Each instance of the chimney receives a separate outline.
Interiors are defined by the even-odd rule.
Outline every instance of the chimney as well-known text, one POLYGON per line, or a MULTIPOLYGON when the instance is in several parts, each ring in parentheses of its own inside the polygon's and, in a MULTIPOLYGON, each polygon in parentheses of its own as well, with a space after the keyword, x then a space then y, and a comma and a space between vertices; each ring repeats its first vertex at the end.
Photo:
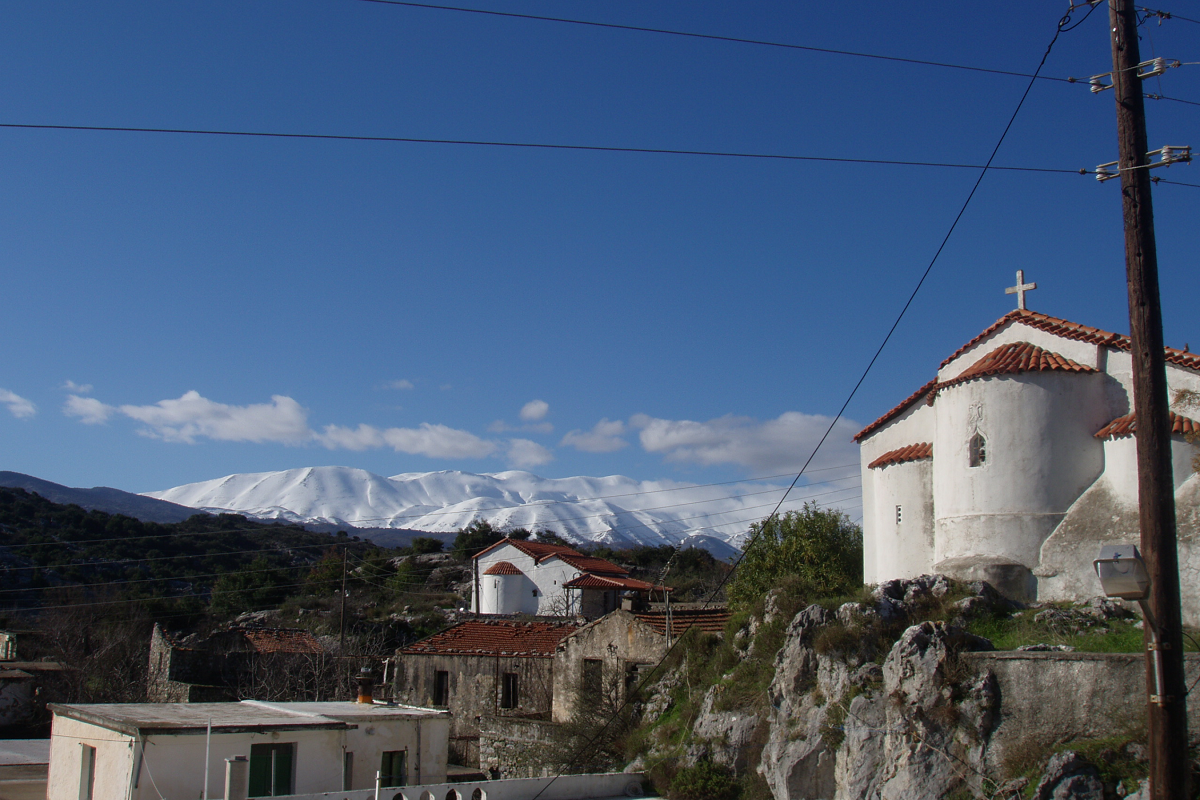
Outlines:
POLYGON ((357 702, 364 704, 373 704, 373 687, 374 681, 369 667, 363 667, 360 672, 357 678, 358 688, 358 693, 357 702))
POLYGON ((246 756, 239 755, 224 759, 226 763, 225 800, 247 800, 248 794, 249 763, 246 756))

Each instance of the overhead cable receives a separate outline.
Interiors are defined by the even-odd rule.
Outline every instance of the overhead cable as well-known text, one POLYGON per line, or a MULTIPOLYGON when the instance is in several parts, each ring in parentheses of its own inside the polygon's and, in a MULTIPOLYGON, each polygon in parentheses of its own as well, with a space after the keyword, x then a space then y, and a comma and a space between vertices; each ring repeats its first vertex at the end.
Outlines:
MULTIPOLYGON (((118 126, 38 124, 28 123, 0 123, 0 128, 15 129, 101 132, 172 134, 314 140, 430 144, 529 149, 677 155, 772 160, 968 169, 983 169, 984 165, 944 162, 899 160, 736 152, 663 148, 633 147, 435 138, 302 133, 118 126)), ((1060 174, 1079 174, 1079 170, 987 165, 990 170, 1060 174)))

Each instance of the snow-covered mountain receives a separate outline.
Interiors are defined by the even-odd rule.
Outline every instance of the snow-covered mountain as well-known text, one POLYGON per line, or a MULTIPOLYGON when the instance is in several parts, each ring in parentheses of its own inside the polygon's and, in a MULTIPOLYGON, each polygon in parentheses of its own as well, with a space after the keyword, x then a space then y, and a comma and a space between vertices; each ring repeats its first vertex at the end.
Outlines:
POLYGON ((757 483, 699 486, 669 481, 638 481, 622 476, 546 479, 524 471, 477 474, 454 471, 401 474, 387 478, 358 469, 339 467, 312 467, 275 472, 235 475, 146 494, 151 497, 211 512, 229 511, 260 518, 364 528, 393 528, 450 533, 481 517, 502 528, 550 529, 576 543, 601 542, 616 546, 678 544, 704 547, 719 556, 729 555, 741 544, 751 523, 769 515, 785 488, 757 483))

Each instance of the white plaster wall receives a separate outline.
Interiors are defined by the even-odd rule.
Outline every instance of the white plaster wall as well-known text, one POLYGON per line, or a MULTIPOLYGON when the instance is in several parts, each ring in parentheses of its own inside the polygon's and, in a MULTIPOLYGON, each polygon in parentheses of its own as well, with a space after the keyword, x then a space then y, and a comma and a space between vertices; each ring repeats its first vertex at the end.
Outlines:
POLYGON ((931 460, 927 459, 873 469, 874 498, 873 529, 875 533, 873 574, 879 577, 866 582, 876 583, 887 579, 915 577, 932 571, 934 553, 932 480, 933 466, 931 460), (899 504, 902 510, 901 523, 896 522, 896 508, 899 504))
POLYGON ((864 583, 876 583, 898 576, 894 574, 894 563, 878 555, 878 547, 887 544, 895 526, 889 527, 889 520, 894 521, 894 507, 897 502, 912 505, 932 503, 932 494, 927 498, 912 497, 885 503, 878 499, 878 488, 882 475, 879 469, 870 470, 866 466, 884 453, 912 444, 934 441, 935 411, 920 398, 907 410, 860 442, 860 465, 863 491, 864 583))
POLYGON ((392 721, 360 721, 357 729, 345 732, 345 749, 354 754, 351 789, 374 788, 376 772, 382 767, 382 752, 407 751, 407 784, 444 782, 446 778, 447 753, 450 719, 433 717, 416 720, 392 721), (420 755, 418 776, 418 741, 420 755))
POLYGON ((499 546, 477 559, 481 598, 480 612, 485 614, 508 613, 541 614, 562 614, 569 598, 562 585, 580 575, 578 570, 556 557, 545 558, 540 564, 514 546, 506 543, 499 546), (516 612, 501 612, 496 609, 494 590, 490 590, 485 582, 494 577, 484 575, 487 569, 501 561, 508 561, 521 571, 529 583, 522 583, 518 592, 520 603, 516 612), (538 593, 537 597, 532 596, 535 588, 538 593))
POLYGON ((936 402, 937 435, 934 440, 933 489, 935 504, 935 563, 952 558, 987 556, 1004 558, 1031 568, 1037 566, 1039 548, 1074 501, 1103 472, 1103 447, 1093 434, 1111 419, 1104 375, 1028 373, 971 381, 941 390, 936 402), (969 467, 968 442, 977 429, 987 440, 987 461, 980 467, 969 467))
POLYGON ((85 723, 55 716, 52 725, 50 759, 47 789, 47 800, 78 800, 85 796, 81 791, 82 757, 84 743, 96 748, 94 800, 126 800, 130 790, 135 753, 132 736, 101 728, 85 723))

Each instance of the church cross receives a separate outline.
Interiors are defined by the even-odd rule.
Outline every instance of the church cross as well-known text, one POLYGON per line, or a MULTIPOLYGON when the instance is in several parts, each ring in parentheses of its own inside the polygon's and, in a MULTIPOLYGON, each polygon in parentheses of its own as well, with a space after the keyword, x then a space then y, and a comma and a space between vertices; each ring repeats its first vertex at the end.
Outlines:
POLYGON ((1016 273, 1017 286, 1005 288, 1005 294, 1018 294, 1018 309, 1022 310, 1026 310, 1025 292, 1037 289, 1037 283, 1025 283, 1023 270, 1018 269, 1016 273))

